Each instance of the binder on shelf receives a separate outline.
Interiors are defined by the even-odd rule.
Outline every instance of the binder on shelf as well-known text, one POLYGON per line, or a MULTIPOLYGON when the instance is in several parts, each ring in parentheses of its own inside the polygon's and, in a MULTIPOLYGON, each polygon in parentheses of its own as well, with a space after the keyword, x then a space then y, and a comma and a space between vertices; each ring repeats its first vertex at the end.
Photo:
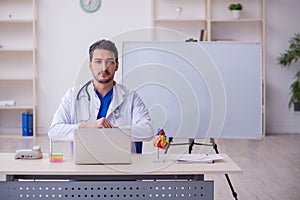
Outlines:
POLYGON ((33 114, 26 113, 22 113, 22 136, 33 136, 33 114))
POLYGON ((22 136, 28 136, 28 118, 27 113, 22 113, 22 136))
POLYGON ((205 29, 201 29, 200 34, 199 42, 200 41, 206 41, 207 39, 207 31, 205 29))
POLYGON ((27 114, 28 120, 28 136, 33 136, 33 114, 27 114))

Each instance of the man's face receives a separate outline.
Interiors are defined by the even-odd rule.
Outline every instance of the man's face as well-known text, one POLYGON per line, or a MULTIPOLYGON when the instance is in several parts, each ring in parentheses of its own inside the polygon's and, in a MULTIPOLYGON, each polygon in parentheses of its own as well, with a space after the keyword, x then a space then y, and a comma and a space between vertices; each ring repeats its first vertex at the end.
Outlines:
POLYGON ((89 65, 91 71, 95 80, 99 83, 103 83, 104 84, 113 81, 115 72, 118 70, 118 63, 114 60, 116 60, 114 53, 110 51, 101 49, 95 49, 92 60, 89 65))

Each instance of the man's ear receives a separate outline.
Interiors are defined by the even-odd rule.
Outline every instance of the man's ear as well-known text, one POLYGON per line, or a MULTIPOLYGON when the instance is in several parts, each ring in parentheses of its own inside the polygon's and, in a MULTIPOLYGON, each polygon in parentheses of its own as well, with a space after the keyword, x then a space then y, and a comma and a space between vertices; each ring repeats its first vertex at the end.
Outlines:
POLYGON ((119 66, 119 62, 116 62, 115 71, 118 71, 119 66))
POLYGON ((89 67, 92 72, 92 62, 89 62, 89 67))

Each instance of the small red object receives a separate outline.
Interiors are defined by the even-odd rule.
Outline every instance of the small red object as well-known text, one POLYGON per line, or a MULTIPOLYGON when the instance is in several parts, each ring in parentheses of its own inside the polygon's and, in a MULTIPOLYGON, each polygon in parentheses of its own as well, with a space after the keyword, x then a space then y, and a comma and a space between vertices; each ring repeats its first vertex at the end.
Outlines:
POLYGON ((166 149, 166 148, 168 144, 166 135, 163 129, 160 129, 158 133, 157 132, 157 137, 154 142, 154 146, 159 148, 166 149))

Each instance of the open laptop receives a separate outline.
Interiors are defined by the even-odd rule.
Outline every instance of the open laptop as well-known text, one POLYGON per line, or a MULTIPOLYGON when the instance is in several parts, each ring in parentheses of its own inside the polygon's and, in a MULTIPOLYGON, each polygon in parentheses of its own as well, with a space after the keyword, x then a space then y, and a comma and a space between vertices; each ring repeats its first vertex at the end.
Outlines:
POLYGON ((75 164, 131 164, 131 133, 129 129, 111 128, 79 128, 74 134, 74 160, 75 164))

